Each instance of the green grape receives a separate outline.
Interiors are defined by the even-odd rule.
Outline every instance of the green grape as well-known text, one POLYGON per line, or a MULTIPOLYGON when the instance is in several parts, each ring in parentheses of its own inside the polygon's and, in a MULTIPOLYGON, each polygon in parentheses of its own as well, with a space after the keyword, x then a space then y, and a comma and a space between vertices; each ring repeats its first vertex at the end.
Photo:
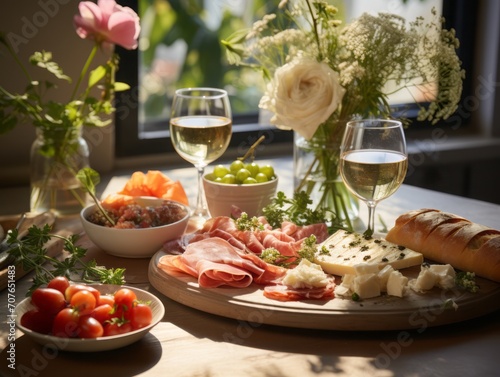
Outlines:
POLYGON ((232 174, 236 174, 237 172, 245 167, 243 161, 239 160, 234 160, 230 165, 229 169, 232 174))
POLYGON ((219 183, 223 183, 222 180, 222 178, 221 177, 217 177, 212 181, 219 183))
POLYGON ((246 164, 245 167, 251 174, 251 178, 252 177, 256 178, 254 177, 260 172, 260 168, 258 164, 254 163, 248 163, 250 164, 246 164))
POLYGON ((257 180, 256 179, 252 177, 250 177, 246 178, 243 182, 243 184, 253 184, 257 183, 257 180))
POLYGON ((238 183, 243 183, 247 178, 251 177, 251 172, 244 168, 242 169, 240 169, 236 174, 236 179, 238 183))
POLYGON ((216 178, 221 178, 223 177, 230 172, 228 168, 221 164, 219 164, 215 166, 213 170, 213 173, 216 178))
POLYGON ((221 179, 221 183, 230 184, 235 184, 236 182, 236 178, 234 174, 228 173, 221 179))
POLYGON ((261 172, 255 176, 255 180, 260 183, 267 182, 269 180, 266 174, 265 174, 261 172))
POLYGON ((265 165, 260 167, 260 172, 266 175, 269 180, 273 179, 273 178, 275 175, 274 169, 271 165, 267 164, 265 165))

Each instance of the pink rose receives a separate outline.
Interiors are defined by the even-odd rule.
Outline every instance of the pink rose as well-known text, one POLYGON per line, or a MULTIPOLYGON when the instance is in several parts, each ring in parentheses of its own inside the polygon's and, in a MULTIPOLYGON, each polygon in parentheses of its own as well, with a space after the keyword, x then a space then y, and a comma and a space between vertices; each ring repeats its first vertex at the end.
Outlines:
POLYGON ((139 17, 131 8, 118 5, 115 0, 98 0, 98 4, 88 1, 80 2, 79 7, 80 15, 74 15, 74 22, 77 34, 84 39, 92 39, 99 43, 117 44, 129 50, 137 48, 137 41, 140 31, 139 17))

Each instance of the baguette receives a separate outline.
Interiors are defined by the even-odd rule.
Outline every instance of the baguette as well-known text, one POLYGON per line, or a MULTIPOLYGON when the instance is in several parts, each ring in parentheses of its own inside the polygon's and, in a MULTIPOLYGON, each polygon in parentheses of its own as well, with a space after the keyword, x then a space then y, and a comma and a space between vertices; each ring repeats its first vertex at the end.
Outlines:
POLYGON ((422 209, 408 212, 397 218, 394 226, 388 233, 386 237, 387 241, 401 245, 423 254, 426 259, 440 263, 449 264, 459 270, 473 272, 477 275, 500 283, 500 231, 470 221, 457 215, 433 209, 422 209))

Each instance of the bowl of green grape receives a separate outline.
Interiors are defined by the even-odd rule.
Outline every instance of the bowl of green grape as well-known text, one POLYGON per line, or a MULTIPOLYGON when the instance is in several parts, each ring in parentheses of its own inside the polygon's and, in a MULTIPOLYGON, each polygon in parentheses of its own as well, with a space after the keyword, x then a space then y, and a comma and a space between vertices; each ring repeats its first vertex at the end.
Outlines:
POLYGON ((276 194, 278 182, 278 178, 272 166, 268 164, 260 164, 256 162, 252 162, 246 163, 241 160, 235 160, 228 165, 217 164, 203 176, 203 184, 208 207, 211 217, 226 216, 233 217, 237 216, 239 212, 245 212, 251 217, 261 215, 264 207, 271 203, 276 194))

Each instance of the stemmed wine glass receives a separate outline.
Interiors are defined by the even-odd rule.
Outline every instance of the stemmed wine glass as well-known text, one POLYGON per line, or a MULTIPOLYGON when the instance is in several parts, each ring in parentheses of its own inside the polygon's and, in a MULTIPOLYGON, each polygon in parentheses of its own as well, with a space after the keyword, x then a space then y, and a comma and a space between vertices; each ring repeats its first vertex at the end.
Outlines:
POLYGON ((197 224, 201 224, 209 217, 202 182, 205 166, 217 159, 226 151, 232 135, 232 114, 228 95, 225 90, 213 88, 186 88, 175 91, 171 111, 170 128, 171 141, 176 151, 181 157, 195 166, 198 171, 198 190, 196 206, 192 213, 191 219, 197 224))
POLYGON ((402 123, 396 120, 374 119, 348 121, 341 146, 340 165, 340 171, 343 181, 351 192, 366 203, 368 208, 368 227, 364 234, 372 237, 374 230, 375 209, 378 202, 392 195, 401 185, 406 175, 408 165, 406 143, 402 123))

